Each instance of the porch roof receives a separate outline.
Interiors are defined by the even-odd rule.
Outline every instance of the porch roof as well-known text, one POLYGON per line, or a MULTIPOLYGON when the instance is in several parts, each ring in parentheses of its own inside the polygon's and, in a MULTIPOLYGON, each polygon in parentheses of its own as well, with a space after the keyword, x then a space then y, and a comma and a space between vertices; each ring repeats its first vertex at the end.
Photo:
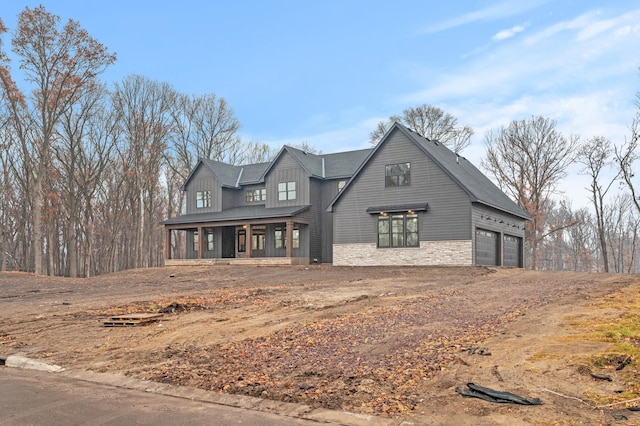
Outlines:
POLYGON ((253 205, 249 206, 243 206, 217 212, 199 213, 179 216, 162 222, 165 226, 174 225, 196 224, 218 222, 241 221, 261 220, 266 219, 293 217, 309 209, 310 205, 269 208, 264 205, 253 205))

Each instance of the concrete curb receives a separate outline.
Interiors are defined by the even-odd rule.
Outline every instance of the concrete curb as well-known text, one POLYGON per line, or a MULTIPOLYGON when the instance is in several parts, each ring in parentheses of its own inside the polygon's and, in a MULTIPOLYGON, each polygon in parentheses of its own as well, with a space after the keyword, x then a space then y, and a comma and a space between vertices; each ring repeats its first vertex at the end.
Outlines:
POLYGON ((59 372, 64 371, 64 368, 57 365, 49 364, 39 361, 34 360, 26 357, 15 355, 1 356, 0 359, 4 360, 3 364, 8 367, 17 368, 38 370, 48 372, 59 372))
POLYGON ((94 372, 82 370, 66 370, 62 376, 84 381, 127 389, 160 394, 180 398, 262 412, 266 412, 292 418, 304 419, 324 423, 351 426, 398 426, 411 425, 411 423, 369 415, 328 409, 314 408, 307 405, 275 401, 242 395, 227 394, 142 380, 116 374, 94 372))
POLYGON ((8 367, 37 370, 46 372, 59 373, 64 377, 103 385, 158 394, 209 403, 256 411, 261 411, 288 417, 349 426, 385 426, 410 425, 410 423, 363 414, 318 408, 314 408, 307 405, 275 401, 248 396, 227 394, 142 380, 116 374, 103 373, 81 370, 67 370, 59 366, 16 355, 0 356, 0 364, 8 367))

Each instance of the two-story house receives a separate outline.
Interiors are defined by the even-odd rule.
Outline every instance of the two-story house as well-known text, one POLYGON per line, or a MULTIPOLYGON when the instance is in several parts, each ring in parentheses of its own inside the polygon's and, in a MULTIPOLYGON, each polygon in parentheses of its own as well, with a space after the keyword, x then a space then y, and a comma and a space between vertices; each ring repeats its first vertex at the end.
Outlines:
POLYGON ((396 122, 374 149, 315 155, 286 145, 272 162, 239 166, 201 159, 183 185, 187 204, 185 214, 166 221, 166 264, 233 262, 304 264, 312 262, 347 265, 486 265, 523 266, 523 242, 525 223, 529 216, 467 160, 451 151, 439 142, 426 139, 396 122), (177 231, 185 234, 184 259, 174 259, 177 231))

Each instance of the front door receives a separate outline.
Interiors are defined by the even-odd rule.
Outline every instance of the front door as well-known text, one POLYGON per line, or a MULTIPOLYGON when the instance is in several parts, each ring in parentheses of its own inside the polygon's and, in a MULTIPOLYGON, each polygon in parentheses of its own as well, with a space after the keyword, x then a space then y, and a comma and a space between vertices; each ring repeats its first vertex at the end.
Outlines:
POLYGON ((265 247, 266 231, 265 226, 253 226, 251 229, 251 257, 265 257, 265 247))
POLYGON ((235 258, 235 227, 231 226, 232 227, 222 227, 222 247, 221 258, 235 258))

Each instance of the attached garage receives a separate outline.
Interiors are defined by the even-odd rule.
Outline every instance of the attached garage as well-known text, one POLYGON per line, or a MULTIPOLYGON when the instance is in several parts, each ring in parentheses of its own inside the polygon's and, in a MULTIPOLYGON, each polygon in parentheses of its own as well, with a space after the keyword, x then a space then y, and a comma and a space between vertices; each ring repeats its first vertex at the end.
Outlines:
POLYGON ((503 266, 510 267, 522 267, 522 238, 509 235, 504 235, 503 240, 503 266))
POLYGON ((476 229, 475 254, 475 261, 476 265, 493 266, 499 266, 499 233, 481 229, 476 229))

